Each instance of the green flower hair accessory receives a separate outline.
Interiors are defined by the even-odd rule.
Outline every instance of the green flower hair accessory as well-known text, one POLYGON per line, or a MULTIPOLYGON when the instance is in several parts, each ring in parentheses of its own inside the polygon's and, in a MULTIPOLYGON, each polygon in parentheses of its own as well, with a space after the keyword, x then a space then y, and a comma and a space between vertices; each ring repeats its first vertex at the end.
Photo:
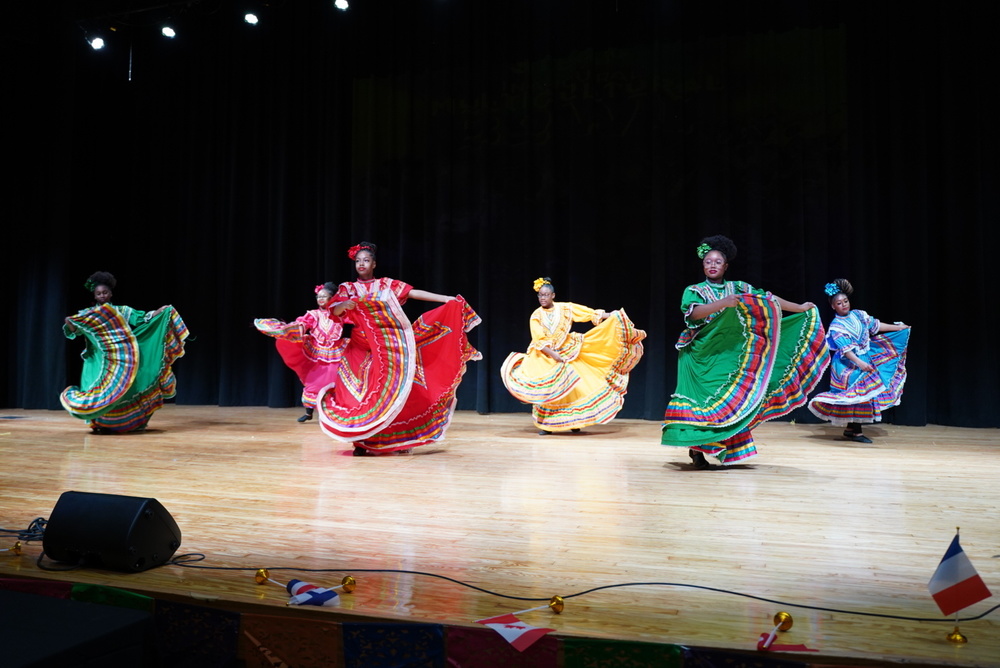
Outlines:
POLYGON ((833 297, 841 292, 841 290, 837 284, 833 283, 827 283, 824 287, 824 291, 829 297, 833 297))
POLYGON ((703 243, 697 247, 696 251, 698 255, 699 259, 703 259, 712 249, 712 247, 705 243, 703 243))
POLYGON ((84 285, 85 289, 89 292, 92 292, 96 289, 97 285, 96 281, 92 280, 87 280, 84 285))

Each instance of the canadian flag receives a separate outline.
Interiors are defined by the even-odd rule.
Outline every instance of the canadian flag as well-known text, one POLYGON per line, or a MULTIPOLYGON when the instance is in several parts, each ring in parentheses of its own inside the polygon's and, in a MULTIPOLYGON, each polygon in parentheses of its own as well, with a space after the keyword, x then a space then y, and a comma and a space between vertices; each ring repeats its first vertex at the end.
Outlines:
POLYGON ((546 634, 555 630, 550 628, 533 627, 521 621, 513 614, 508 613, 494 617, 478 620, 477 623, 490 627, 498 633, 516 649, 523 652, 525 650, 546 634))

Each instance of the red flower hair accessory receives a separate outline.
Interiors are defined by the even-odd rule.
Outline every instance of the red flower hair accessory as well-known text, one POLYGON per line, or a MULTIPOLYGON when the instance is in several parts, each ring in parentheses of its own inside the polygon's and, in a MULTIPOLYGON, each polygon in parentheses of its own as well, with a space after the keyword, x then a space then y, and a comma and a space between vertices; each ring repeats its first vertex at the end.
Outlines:
POLYGON ((362 246, 360 245, 355 245, 349 248, 348 253, 348 257, 352 260, 354 260, 358 252, 362 250, 362 246))
POLYGON ((320 285, 315 286, 315 287, 314 291, 317 295, 320 291, 325 289, 325 285, 320 284, 320 285))

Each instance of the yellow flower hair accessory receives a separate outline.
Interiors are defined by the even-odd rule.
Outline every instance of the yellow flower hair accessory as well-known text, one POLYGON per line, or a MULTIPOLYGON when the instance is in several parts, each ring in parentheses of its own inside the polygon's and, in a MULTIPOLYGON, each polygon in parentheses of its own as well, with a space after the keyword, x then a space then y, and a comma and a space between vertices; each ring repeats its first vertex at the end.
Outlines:
POLYGON ((540 291, 540 290, 548 281, 544 278, 538 277, 533 283, 533 288, 536 293, 540 291))

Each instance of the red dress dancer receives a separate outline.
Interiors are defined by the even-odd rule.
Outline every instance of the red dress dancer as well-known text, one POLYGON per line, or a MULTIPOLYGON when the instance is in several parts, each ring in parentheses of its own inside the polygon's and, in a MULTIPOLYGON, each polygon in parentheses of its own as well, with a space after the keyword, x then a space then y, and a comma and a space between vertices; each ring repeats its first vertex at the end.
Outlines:
POLYGON ((295 372, 303 386, 301 400, 306 413, 297 420, 303 423, 312 419, 319 391, 336 381, 341 357, 348 340, 341 338, 343 329, 342 320, 331 313, 336 286, 332 283, 326 283, 315 287, 318 308, 309 311, 292 322, 287 323, 274 319, 255 319, 254 324, 259 331, 276 339, 276 349, 287 366, 295 372))
POLYGON ((413 289, 409 284, 390 278, 374 278, 375 248, 374 244, 362 243, 348 251, 358 271, 358 280, 340 285, 334 299, 333 312, 354 325, 342 359, 337 382, 323 389, 317 403, 322 428, 331 438, 355 444, 355 455, 375 454, 407 449, 441 440, 449 424, 456 404, 455 394, 469 361, 481 359, 481 355, 469 343, 465 334, 481 321, 471 307, 460 297, 450 297, 413 289), (441 302, 441 306, 425 313, 410 323, 401 306, 410 298, 441 302))

